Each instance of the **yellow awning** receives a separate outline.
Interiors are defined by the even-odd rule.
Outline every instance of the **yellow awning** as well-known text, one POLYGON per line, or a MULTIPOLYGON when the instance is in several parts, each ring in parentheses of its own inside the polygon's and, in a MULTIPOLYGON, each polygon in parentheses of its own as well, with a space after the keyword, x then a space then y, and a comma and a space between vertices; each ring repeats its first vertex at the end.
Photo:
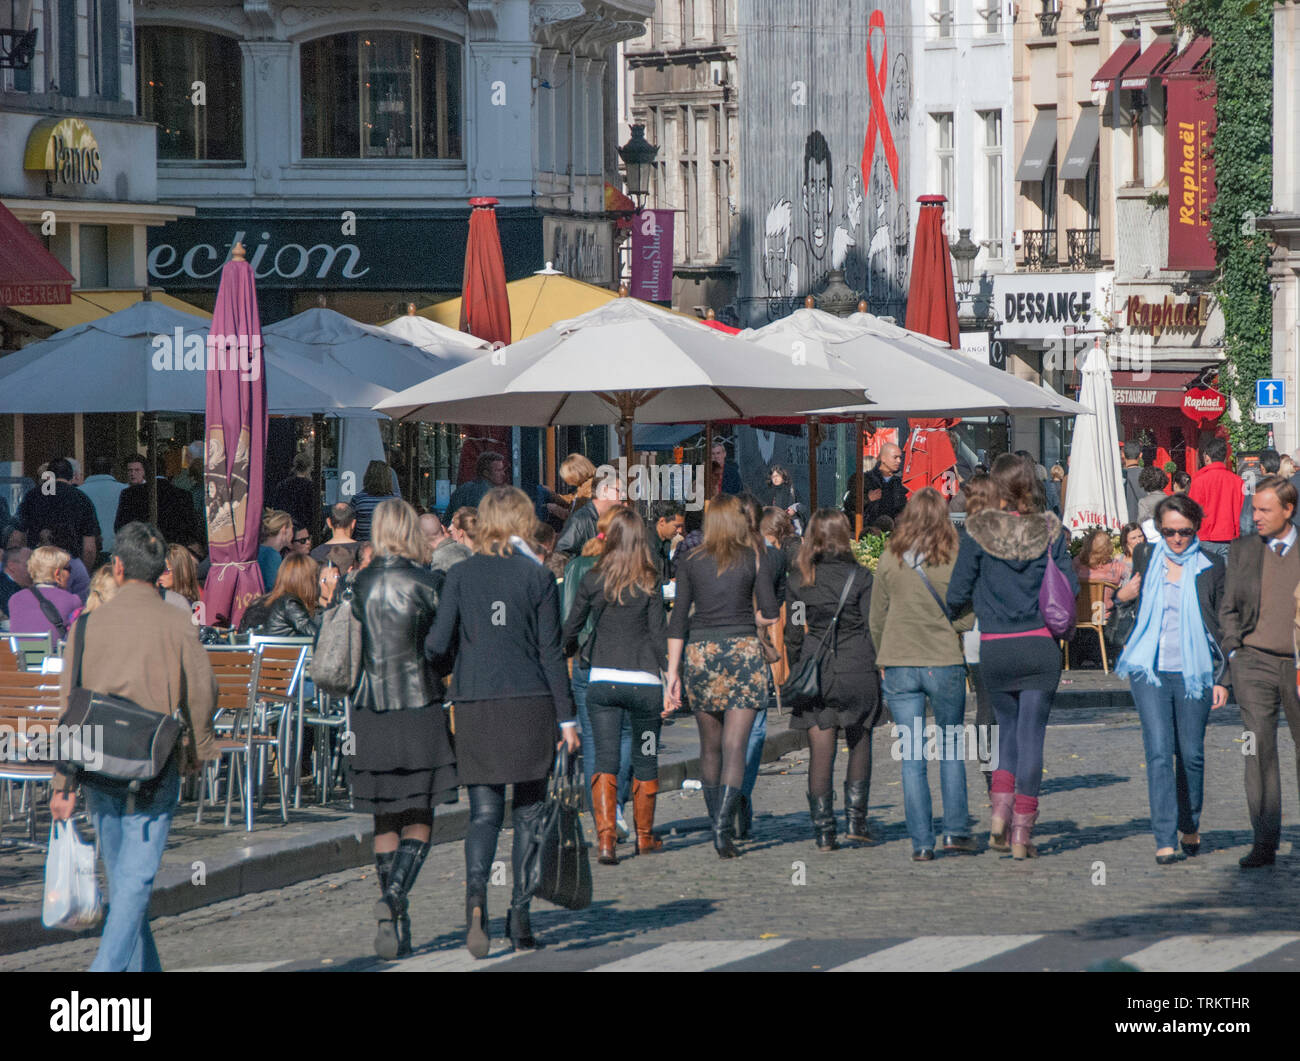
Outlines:
MULTIPOLYGON (((137 289, 122 290, 73 290, 70 304, 10 307, 14 311, 60 330, 97 320, 135 304, 143 299, 142 292, 137 289)), ((189 313, 210 320, 212 314, 158 290, 152 290, 151 299, 179 311, 189 313)))
MULTIPOLYGON (((506 284, 511 318, 512 334, 511 341, 516 342, 544 330, 559 321, 567 320, 589 311, 619 297, 617 292, 558 274, 540 274, 526 277, 506 284)), ((459 329, 462 299, 458 297, 418 310, 418 314, 454 329, 459 329)), ((693 320, 694 316, 679 314, 693 320)))

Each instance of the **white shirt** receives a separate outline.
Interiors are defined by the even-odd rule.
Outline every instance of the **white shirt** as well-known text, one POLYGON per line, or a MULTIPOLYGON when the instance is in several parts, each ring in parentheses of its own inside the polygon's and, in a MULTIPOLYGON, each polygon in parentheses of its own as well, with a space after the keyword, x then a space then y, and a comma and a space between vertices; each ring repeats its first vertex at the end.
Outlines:
POLYGON ((1279 538, 1269 539, 1266 546, 1281 556, 1285 556, 1296 542, 1298 534, 1295 524, 1288 524, 1288 528, 1287 533, 1279 538), (1275 543, 1281 542, 1280 547, 1275 543))
POLYGON ((91 501, 94 506, 100 527, 102 546, 105 552, 111 551, 115 542, 114 524, 120 495, 126 488, 126 484, 119 482, 109 475, 91 475, 79 488, 91 501))

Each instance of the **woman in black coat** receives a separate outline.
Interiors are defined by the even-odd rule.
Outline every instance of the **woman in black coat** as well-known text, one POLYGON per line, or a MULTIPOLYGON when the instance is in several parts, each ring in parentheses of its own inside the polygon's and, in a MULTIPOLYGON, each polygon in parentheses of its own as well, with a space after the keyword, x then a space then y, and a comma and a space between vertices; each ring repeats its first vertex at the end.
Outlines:
POLYGON ((666 622, 658 568, 649 549, 645 522, 629 509, 614 510, 604 535, 603 551, 593 567, 582 578, 562 633, 567 656, 578 651, 579 637, 591 615, 595 626, 582 647, 581 665, 590 672, 587 702, 595 748, 591 790, 601 864, 616 865, 616 813, 621 737, 624 717, 630 716, 632 727, 632 792, 638 854, 657 851, 664 845, 652 833, 658 786, 658 747, 664 701, 661 673, 666 667, 666 622))
POLYGON ((849 521, 840 511, 822 509, 813 515, 794 568, 790 573, 786 595, 787 614, 786 639, 792 673, 796 672, 805 653, 814 654, 829 631, 843 591, 849 590, 820 670, 822 698, 814 707, 794 710, 789 727, 808 732, 810 751, 808 803, 818 849, 827 851, 837 849, 833 801, 833 772, 838 730, 842 729, 850 752, 845 784, 846 809, 850 838, 867 840, 866 819, 872 764, 871 731, 881 717, 882 704, 874 646, 869 629, 872 576, 852 555, 849 521))
POLYGON ((355 809, 375 816, 375 853, 382 898, 374 910, 379 924, 375 947, 380 957, 391 958, 411 951, 407 898, 429 850, 434 803, 455 802, 457 778, 440 683, 421 651, 434 619, 437 603, 433 576, 424 564, 425 545, 413 507, 393 498, 375 507, 371 529, 374 559, 355 579, 350 607, 362 628, 362 674, 352 701, 351 725, 356 747, 350 763, 355 809))
POLYGON ((495 487, 486 494, 478 506, 473 555, 452 567, 447 574, 436 620, 424 643, 426 656, 452 675, 458 772, 470 795, 470 822, 465 841, 466 875, 467 948, 476 959, 488 956, 487 886, 504 813, 505 787, 512 784, 513 892, 506 931, 514 950, 537 947, 531 932, 525 869, 535 845, 535 827, 544 803, 546 783, 557 747, 557 725, 571 753, 580 746, 568 675, 561 650, 559 596, 554 575, 541 564, 530 543, 537 519, 528 496, 514 487, 495 487))

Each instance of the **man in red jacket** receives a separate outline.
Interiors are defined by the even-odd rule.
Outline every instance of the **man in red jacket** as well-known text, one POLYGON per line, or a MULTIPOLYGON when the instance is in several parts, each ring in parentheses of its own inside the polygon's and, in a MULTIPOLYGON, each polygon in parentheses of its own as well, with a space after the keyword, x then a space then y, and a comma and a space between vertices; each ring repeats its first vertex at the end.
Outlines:
POLYGON ((1204 450, 1208 463, 1193 474, 1188 491, 1189 497, 1201 506, 1205 515, 1199 534, 1202 548, 1226 559, 1230 542, 1239 537, 1239 521, 1244 495, 1244 481, 1226 467, 1227 443, 1223 438, 1214 438, 1207 443, 1204 450))

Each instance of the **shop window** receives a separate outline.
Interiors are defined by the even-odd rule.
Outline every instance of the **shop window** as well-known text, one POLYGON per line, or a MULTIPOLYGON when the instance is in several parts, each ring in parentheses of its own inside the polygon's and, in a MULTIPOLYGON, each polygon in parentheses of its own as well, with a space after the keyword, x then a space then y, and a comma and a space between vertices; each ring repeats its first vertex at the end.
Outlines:
POLYGON ((996 111, 978 112, 983 128, 982 162, 983 206, 983 241, 991 259, 1001 259, 1003 255, 1003 151, 1002 112, 996 111))
POLYGON ((421 159, 461 159, 462 62, 460 45, 434 37, 386 31, 339 34, 304 43, 301 52, 302 153, 304 158, 421 159))
POLYGON ((140 26, 136 35, 139 113, 158 127, 158 160, 236 161, 243 160, 242 83, 242 54, 237 40, 208 32, 164 26, 140 26), (196 82, 201 83, 202 105, 195 104, 196 82))
POLYGON ((953 119, 952 113, 937 113, 931 115, 932 123, 934 178, 940 193, 944 195, 948 203, 947 212, 950 216, 957 210, 954 198, 954 178, 955 156, 953 119))
POLYGON ((108 274, 108 226, 80 224, 78 232, 80 274, 79 287, 83 289, 101 289, 109 287, 108 274))

